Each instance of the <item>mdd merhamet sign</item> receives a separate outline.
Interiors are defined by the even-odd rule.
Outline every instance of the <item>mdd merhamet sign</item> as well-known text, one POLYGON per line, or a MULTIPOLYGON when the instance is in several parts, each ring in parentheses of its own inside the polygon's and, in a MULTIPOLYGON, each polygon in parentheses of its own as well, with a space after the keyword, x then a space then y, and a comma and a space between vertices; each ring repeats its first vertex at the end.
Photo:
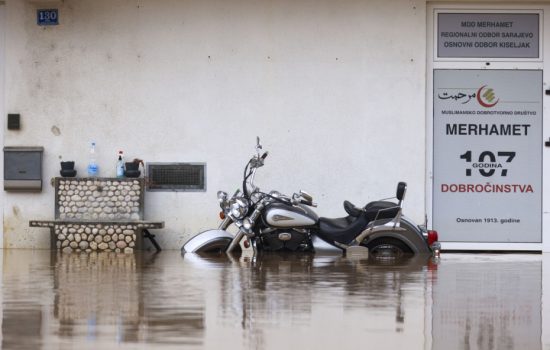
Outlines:
POLYGON ((434 70, 434 155, 433 212, 434 227, 444 234, 444 240, 459 242, 541 242, 542 184, 542 70, 465 70, 434 70))
POLYGON ((442 58, 538 58, 540 54, 539 49, 539 25, 540 17, 538 13, 449 13, 439 13, 437 17, 438 24, 437 39, 437 57, 442 58))

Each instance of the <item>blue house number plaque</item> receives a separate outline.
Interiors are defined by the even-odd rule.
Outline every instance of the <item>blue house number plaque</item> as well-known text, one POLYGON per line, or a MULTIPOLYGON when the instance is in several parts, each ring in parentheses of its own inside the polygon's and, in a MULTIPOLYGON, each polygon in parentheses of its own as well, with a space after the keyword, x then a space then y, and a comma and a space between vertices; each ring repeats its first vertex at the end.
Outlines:
POLYGON ((44 26, 49 25, 57 25, 59 24, 58 17, 58 9, 41 9, 37 10, 37 24, 40 25, 44 26))

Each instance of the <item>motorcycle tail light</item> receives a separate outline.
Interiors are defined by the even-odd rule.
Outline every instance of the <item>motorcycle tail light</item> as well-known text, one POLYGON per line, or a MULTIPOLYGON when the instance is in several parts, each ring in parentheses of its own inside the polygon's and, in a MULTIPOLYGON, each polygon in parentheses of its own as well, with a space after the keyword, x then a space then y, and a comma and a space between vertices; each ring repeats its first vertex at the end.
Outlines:
POLYGON ((226 217, 224 212, 222 211, 220 211, 219 215, 220 219, 224 220, 225 218, 226 217))
POLYGON ((433 243, 438 241, 438 232, 434 230, 428 230, 428 244, 430 247, 433 243))

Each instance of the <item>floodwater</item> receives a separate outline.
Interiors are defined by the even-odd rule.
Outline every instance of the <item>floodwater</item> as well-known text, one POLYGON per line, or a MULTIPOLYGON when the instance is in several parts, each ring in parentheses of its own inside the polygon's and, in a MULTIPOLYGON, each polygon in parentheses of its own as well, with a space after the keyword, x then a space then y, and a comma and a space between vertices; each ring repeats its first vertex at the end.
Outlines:
POLYGON ((438 262, 424 256, 394 264, 332 256, 287 254, 237 258, 219 257, 203 258, 193 255, 181 256, 176 250, 136 255, 106 254, 101 255, 67 254, 37 250, 0 250, 2 272, 0 302, 1 344, 3 349, 161 349, 165 348, 192 349, 347 349, 369 348, 386 349, 550 349, 550 255, 443 254, 438 262))

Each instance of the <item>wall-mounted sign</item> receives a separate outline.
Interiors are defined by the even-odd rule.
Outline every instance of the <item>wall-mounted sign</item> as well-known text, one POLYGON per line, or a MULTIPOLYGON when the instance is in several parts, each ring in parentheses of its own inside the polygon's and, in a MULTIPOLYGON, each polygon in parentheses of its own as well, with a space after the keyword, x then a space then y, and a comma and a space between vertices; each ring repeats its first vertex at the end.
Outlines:
POLYGON ((45 26, 46 25, 58 25, 59 23, 58 9, 41 9, 37 10, 37 24, 45 26))
POLYGON ((466 242, 541 242, 542 228, 542 70, 453 70, 434 70, 434 104, 433 227, 439 230, 441 241, 466 242))
POLYGON ((540 58, 539 35, 540 15, 536 13, 437 13, 437 58, 540 58))

